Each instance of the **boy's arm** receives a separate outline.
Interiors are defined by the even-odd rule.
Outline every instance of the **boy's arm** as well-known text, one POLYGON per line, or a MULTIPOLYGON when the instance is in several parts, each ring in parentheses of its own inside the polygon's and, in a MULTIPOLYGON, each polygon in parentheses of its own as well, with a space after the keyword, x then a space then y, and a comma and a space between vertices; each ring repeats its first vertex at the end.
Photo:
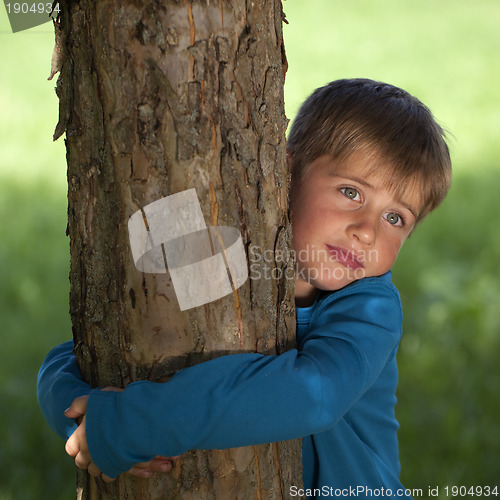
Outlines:
MULTIPOLYGON (((86 405, 82 405, 81 401, 86 401, 86 397, 91 391, 91 387, 83 381, 73 351, 73 341, 69 341, 51 350, 43 363, 38 375, 37 390, 38 400, 43 413, 50 427, 65 440, 71 439, 75 440, 79 436, 74 432, 77 428, 77 421, 81 420, 85 413, 86 405), (68 414, 72 417, 66 417, 64 413, 68 414)), ((160 457, 154 457, 150 462, 135 464, 128 472, 133 475, 143 478, 151 477, 153 471, 160 472, 168 472, 172 467, 172 458, 160 457)), ((103 475, 104 480, 110 479, 103 475)))
POLYGON ((364 286, 354 299, 352 292, 337 292, 335 301, 324 309, 298 349, 278 356, 265 356, 257 354, 244 354, 225 356, 182 370, 167 383, 135 382, 120 393, 92 390, 87 406, 86 433, 92 459, 105 474, 114 478, 137 462, 146 462, 156 455, 172 456, 181 454, 190 449, 229 448, 291 439, 324 431, 336 423, 372 384, 396 349, 400 339, 402 318, 399 299, 395 290, 374 282, 373 289, 364 286))
POLYGON ((37 398, 43 414, 49 425, 58 435, 67 440, 77 427, 76 420, 64 416, 64 411, 70 407, 75 398, 90 394, 92 388, 83 381, 73 352, 73 341, 68 341, 50 351, 43 363, 38 374, 37 389, 37 398))

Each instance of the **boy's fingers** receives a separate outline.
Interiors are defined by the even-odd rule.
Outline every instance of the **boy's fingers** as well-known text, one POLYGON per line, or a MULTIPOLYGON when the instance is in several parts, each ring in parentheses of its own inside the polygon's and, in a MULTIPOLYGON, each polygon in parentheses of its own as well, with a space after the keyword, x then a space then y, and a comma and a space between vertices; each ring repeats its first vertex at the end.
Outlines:
POLYGON ((83 452, 79 452, 75 458, 75 463, 77 467, 84 470, 88 469, 89 473, 94 476, 99 476, 101 472, 91 461, 90 455, 83 452))
POLYGON ((68 409, 66 409, 64 413, 66 417, 75 419, 82 416, 86 413, 87 404, 88 400, 88 396, 83 396, 76 398, 68 409))
POLYGON ((127 472, 132 475, 137 477, 148 478, 152 476, 152 472, 168 472, 173 469, 173 464, 170 458, 163 457, 157 456, 152 460, 148 462, 142 463, 138 463, 127 472))
POLYGON ((102 474, 102 478, 105 482, 109 483, 114 482, 116 478, 111 478, 108 476, 104 474, 102 474))
POLYGON ((139 467, 146 468, 158 472, 167 472, 171 470, 173 466, 172 459, 168 457, 160 456, 155 456, 152 460, 146 463, 140 463, 136 465, 139 467))
POLYGON ((173 465, 171 461, 169 460, 153 460, 150 464, 150 469, 151 471, 160 472, 168 472, 172 469, 173 465))
POLYGON ((90 462, 87 467, 87 469, 88 473, 94 477, 99 477, 101 474, 101 472, 99 468, 92 462, 90 462))
POLYGON ((103 388, 100 390, 107 392, 122 392, 125 390, 122 388, 112 386, 108 386, 103 388))
POLYGON ((143 479, 152 477, 152 472, 150 469, 134 466, 133 468, 126 472, 131 475, 139 478, 143 478, 143 479))
POLYGON ((84 416, 83 421, 68 439, 65 445, 65 450, 69 456, 76 457, 78 453, 83 452, 90 456, 90 454, 87 445, 85 431, 85 418, 84 416))
POLYGON ((76 456, 80 450, 75 434, 78 430, 78 428, 70 437, 67 441, 65 445, 65 450, 68 455, 73 457, 77 457, 76 456))
POLYGON ((149 463, 156 463, 167 462, 167 461, 171 463, 175 462, 179 457, 180 459, 180 455, 168 457, 158 455, 153 458, 153 460, 149 463))

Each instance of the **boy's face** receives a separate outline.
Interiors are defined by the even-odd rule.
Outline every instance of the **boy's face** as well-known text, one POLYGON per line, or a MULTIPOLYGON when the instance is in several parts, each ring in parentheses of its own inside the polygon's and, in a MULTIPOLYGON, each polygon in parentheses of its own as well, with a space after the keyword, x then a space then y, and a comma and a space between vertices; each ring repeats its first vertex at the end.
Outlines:
POLYGON ((391 269, 403 243, 413 229, 420 207, 418 195, 415 190, 399 199, 386 188, 380 174, 370 172, 373 161, 361 150, 341 162, 328 155, 320 157, 311 163, 307 172, 296 188, 292 205, 293 244, 297 262, 295 293, 299 305, 307 305, 316 294, 316 289, 327 290, 337 290, 361 278, 382 275, 391 269))

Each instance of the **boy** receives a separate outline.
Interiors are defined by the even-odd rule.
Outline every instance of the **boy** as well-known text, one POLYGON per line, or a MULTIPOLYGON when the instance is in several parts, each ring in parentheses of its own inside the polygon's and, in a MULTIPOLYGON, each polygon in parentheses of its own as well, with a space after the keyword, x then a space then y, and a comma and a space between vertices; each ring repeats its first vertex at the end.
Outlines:
POLYGON ((51 352, 40 370, 38 389, 40 404, 51 426, 68 438, 77 425, 71 418, 84 417, 82 422, 68 440, 66 449, 78 465, 96 475, 102 472, 112 478, 157 455, 174 456, 191 449, 228 448, 303 437, 303 479, 306 490, 330 488, 345 492, 359 487, 396 494, 405 491, 400 483, 397 435, 398 424, 394 415, 397 378, 396 353, 401 336, 402 315, 399 294, 390 281, 390 270, 405 239, 411 234, 417 224, 444 199, 451 181, 451 163, 442 130, 423 103, 394 86, 363 79, 337 81, 315 91, 302 106, 289 134, 288 149, 292 173, 290 196, 294 246, 297 262, 295 288, 297 311, 297 348, 276 357, 253 354, 228 355, 182 370, 166 383, 136 382, 120 392, 92 390, 81 380, 69 342, 51 352), (72 403, 65 417, 62 410, 72 403))

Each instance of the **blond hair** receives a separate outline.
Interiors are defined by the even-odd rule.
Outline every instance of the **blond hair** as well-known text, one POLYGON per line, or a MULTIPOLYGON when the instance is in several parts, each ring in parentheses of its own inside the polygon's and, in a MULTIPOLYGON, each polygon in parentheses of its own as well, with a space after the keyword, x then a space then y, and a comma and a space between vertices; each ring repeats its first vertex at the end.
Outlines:
POLYGON ((320 156, 328 154, 335 159, 344 160, 354 152, 362 149, 372 152, 378 159, 378 168, 382 168, 388 187, 398 193, 404 192, 410 185, 420 190, 422 205, 417 221, 421 220, 439 205, 445 197, 451 184, 451 160, 443 129, 436 121, 430 111, 422 102, 405 91, 392 85, 365 79, 344 79, 335 81, 316 90, 302 105, 292 125, 288 138, 287 148, 292 160, 292 189, 306 173, 309 165, 320 156))

